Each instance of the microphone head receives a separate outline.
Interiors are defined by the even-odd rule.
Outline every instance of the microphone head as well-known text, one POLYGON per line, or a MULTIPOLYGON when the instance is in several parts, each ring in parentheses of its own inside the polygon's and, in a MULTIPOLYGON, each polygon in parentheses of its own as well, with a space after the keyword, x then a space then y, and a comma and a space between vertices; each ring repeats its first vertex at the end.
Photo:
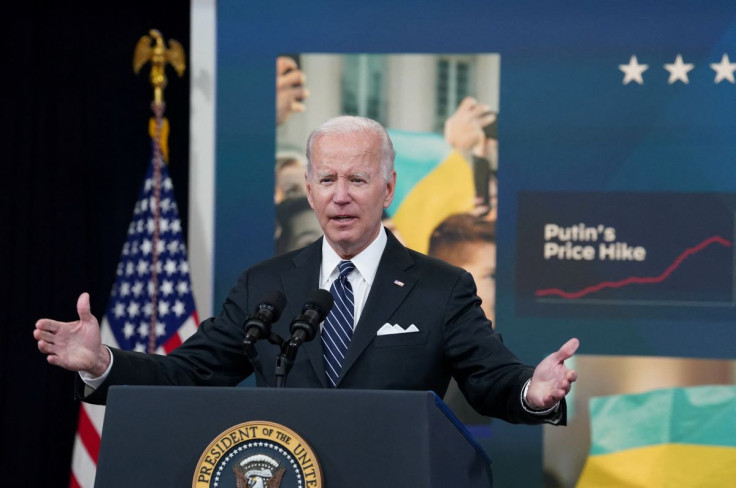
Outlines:
POLYGON ((319 314, 319 323, 327 316, 333 305, 334 301, 333 295, 328 291, 323 289, 319 289, 312 293, 310 297, 304 306, 303 311, 314 310, 319 314))
POLYGON ((282 292, 278 290, 275 290, 266 294, 259 303, 256 313, 265 309, 270 311, 272 315, 272 320, 273 322, 277 321, 286 304, 286 298, 282 292))
POLYGON ((293 320, 289 329, 293 335, 300 335, 302 341, 307 342, 313 339, 319 329, 319 325, 326 317, 333 305, 334 300, 330 292, 322 289, 319 289, 312 293, 303 307, 302 313, 293 320))

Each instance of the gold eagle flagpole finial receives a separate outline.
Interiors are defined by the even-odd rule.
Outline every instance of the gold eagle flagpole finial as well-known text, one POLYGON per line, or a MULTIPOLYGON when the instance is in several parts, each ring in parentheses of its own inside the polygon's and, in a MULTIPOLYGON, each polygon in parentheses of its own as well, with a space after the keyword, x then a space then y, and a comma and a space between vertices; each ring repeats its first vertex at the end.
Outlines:
POLYGON ((155 29, 151 29, 148 35, 143 35, 136 44, 133 62, 134 73, 138 74, 143 65, 151 61, 150 81, 154 88, 154 103, 158 104, 163 103, 163 91, 167 84, 165 69, 166 64, 172 64, 179 77, 183 76, 186 66, 184 49, 178 41, 170 39, 167 48, 161 33, 155 29))
POLYGON ((157 29, 151 29, 148 35, 143 35, 136 43, 133 60, 133 70, 137 75, 143 66, 150 61, 151 66, 149 79, 154 88, 154 98, 151 107, 156 117, 149 121, 149 134, 153 139, 157 155, 160 155, 166 163, 169 159, 168 143, 169 125, 168 121, 163 115, 165 105, 163 97, 163 91, 167 84, 165 69, 167 64, 171 64, 181 78, 186 68, 185 55, 182 45, 174 39, 168 39, 168 49, 162 35, 157 29))

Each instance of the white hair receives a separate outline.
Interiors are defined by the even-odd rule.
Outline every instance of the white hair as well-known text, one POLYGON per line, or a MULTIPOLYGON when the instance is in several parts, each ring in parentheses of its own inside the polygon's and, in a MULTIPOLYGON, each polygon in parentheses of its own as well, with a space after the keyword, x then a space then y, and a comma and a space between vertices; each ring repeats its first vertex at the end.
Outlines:
POLYGON ((307 141, 306 149, 307 165, 307 176, 311 177, 312 164, 311 163, 311 156, 314 144, 317 139, 325 135, 342 134, 357 134, 376 135, 379 137, 381 146, 381 172, 386 182, 391 181, 394 168, 395 153, 392 142, 387 132, 383 126, 374 120, 364 117, 343 115, 328 120, 312 131, 307 141))

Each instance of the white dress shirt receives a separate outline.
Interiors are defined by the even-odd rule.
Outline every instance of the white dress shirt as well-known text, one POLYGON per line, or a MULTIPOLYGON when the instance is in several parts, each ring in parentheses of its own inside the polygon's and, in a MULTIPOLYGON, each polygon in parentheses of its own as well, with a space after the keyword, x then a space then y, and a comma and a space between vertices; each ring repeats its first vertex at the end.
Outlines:
MULTIPOLYGON (((353 330, 358 322, 374 280, 378 266, 387 242, 386 232, 382 226, 376 238, 362 251, 350 260, 356 268, 348 277, 354 296, 354 319, 353 330)), ((322 262, 320 270, 319 287, 329 291, 332 284, 339 276, 339 269, 338 265, 342 258, 331 248, 326 239, 323 239, 322 250, 322 262)))

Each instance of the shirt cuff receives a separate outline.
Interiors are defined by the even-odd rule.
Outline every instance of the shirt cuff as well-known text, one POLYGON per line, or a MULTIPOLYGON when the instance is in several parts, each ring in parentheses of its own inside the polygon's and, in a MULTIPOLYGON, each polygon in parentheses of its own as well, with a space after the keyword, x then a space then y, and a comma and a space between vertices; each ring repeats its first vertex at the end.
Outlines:
POLYGON ((521 403, 523 408, 527 413, 541 417, 549 415, 556 412, 559 408, 561 402, 558 402, 554 405, 548 409, 542 410, 533 409, 529 404, 527 398, 527 393, 531 378, 525 384, 522 390, 521 397, 521 403))
POLYGON ((111 351, 108 346, 104 345, 105 348, 107 348, 110 355, 110 362, 107 368, 104 373, 100 376, 96 378, 88 373, 83 371, 79 371, 80 377, 84 383, 93 389, 97 389, 101 385, 102 385, 109 375, 113 363, 114 357, 111 351))

